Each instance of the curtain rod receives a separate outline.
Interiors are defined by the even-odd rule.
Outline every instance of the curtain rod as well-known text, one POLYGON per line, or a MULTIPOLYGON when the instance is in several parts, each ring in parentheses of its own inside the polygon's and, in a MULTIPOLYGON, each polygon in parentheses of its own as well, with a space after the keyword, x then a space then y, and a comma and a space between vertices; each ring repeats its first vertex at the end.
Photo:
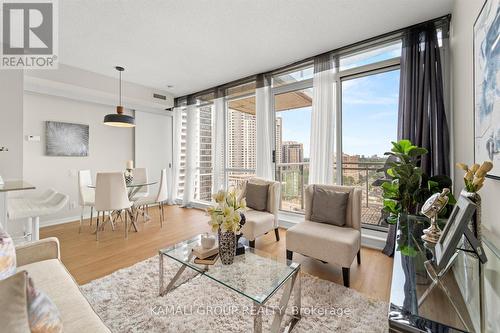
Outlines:
POLYGON ((256 79, 257 75, 262 74, 273 74, 286 71, 306 63, 313 61, 315 57, 330 54, 332 55, 345 53, 348 51, 355 51, 358 47, 360 49, 368 44, 374 43, 378 41, 388 41, 386 39, 397 38, 412 29, 424 26, 433 23, 437 25, 445 25, 451 21, 451 14, 447 14, 433 19, 422 22, 379 35, 372 37, 344 46, 303 59, 274 69, 263 73, 255 74, 251 75, 219 85, 193 93, 177 97, 176 96, 174 105, 179 106, 181 101, 183 100, 214 92, 218 89, 225 89, 242 84, 249 83, 256 79))

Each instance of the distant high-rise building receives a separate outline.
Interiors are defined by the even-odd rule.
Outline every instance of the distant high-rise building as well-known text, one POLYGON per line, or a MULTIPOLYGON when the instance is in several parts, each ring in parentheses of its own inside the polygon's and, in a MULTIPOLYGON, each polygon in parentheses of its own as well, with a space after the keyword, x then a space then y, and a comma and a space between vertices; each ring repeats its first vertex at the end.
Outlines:
POLYGON ((304 161, 303 158, 303 144, 295 141, 284 141, 286 142, 282 142, 282 159, 283 163, 300 163, 304 161))
POLYGON ((199 108, 199 163, 197 182, 197 199, 210 202, 212 193, 212 180, 213 182, 212 170, 213 166, 212 155, 213 144, 212 139, 212 106, 208 105, 199 108))
POLYGON ((282 118, 280 117, 276 117, 275 130, 275 163, 279 164, 283 163, 282 156, 282 118))
POLYGON ((255 115, 231 109, 229 109, 228 116, 228 131, 227 135, 228 153, 228 165, 230 168, 255 170, 256 166, 256 122, 255 115))

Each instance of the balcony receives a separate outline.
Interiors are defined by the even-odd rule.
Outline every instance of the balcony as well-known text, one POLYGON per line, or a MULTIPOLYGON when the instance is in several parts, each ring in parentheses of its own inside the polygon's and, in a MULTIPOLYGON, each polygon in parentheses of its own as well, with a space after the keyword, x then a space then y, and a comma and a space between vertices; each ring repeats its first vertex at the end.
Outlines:
MULTIPOLYGON (((342 183, 345 185, 359 187, 362 191, 362 222, 364 227, 376 229, 384 229, 388 226, 383 218, 382 220, 382 192, 380 188, 372 186, 373 181, 381 175, 376 171, 383 166, 385 162, 356 162, 350 161, 342 163, 342 172, 343 178, 342 183)), ((282 183, 281 194, 280 210, 288 212, 304 214, 304 192, 305 186, 309 184, 308 180, 309 176, 309 162, 303 162, 301 163, 293 163, 277 164, 276 179, 282 183)))

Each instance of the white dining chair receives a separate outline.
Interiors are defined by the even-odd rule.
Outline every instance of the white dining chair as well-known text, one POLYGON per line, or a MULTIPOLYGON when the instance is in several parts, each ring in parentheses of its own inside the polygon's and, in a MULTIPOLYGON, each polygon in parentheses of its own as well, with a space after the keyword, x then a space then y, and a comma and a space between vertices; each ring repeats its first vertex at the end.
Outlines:
POLYGON ((113 214, 113 212, 117 212, 125 211, 125 238, 128 238, 128 217, 132 204, 129 200, 123 173, 119 172, 107 172, 103 173, 97 173, 96 182, 95 208, 97 212, 96 240, 99 240, 99 223, 101 222, 100 213, 102 213, 102 231, 106 222, 109 221, 114 231, 115 227, 114 215, 118 216, 118 214, 113 214), (106 221, 105 216, 106 211, 108 214, 108 220, 106 221))
POLYGON ((162 169, 161 174, 159 188, 158 193, 155 195, 137 199, 134 203, 135 206, 139 208, 144 207, 149 205, 158 204, 160 216, 160 223, 161 227, 163 226, 164 216, 164 203, 168 200, 167 179, 166 177, 167 171, 166 169, 162 169))
POLYGON ((92 183, 91 170, 80 170, 78 173, 79 198, 79 204, 81 208, 80 224, 79 229, 79 233, 81 232, 85 207, 90 207, 90 226, 92 226, 93 212, 95 204, 95 190, 89 187, 92 183))

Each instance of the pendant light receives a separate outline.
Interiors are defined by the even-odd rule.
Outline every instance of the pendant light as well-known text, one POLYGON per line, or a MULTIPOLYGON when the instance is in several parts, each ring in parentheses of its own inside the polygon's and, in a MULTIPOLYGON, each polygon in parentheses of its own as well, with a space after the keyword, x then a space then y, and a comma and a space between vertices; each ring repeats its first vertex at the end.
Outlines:
POLYGON ((117 127, 135 127, 135 121, 134 117, 127 115, 123 114, 122 97, 121 95, 122 91, 122 75, 121 75, 125 68, 118 66, 114 67, 119 73, 119 104, 116 108, 116 114, 109 114, 104 117, 104 124, 107 125, 117 127))

